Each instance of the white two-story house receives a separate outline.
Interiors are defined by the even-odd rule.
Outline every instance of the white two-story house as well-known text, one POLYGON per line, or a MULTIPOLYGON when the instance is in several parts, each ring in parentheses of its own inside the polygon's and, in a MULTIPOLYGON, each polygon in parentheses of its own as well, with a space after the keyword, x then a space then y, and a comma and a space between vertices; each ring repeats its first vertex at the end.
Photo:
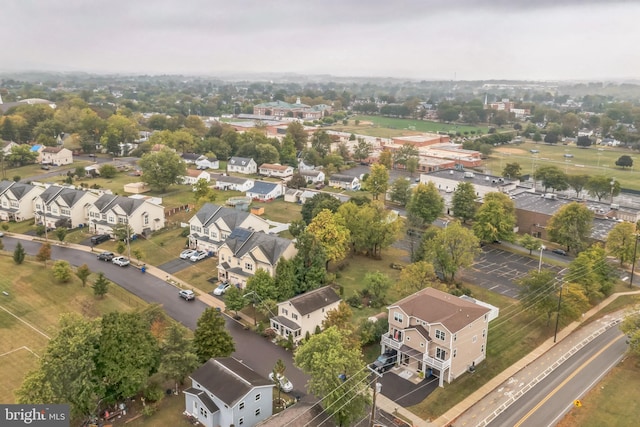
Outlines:
POLYGON ((231 208, 206 203, 189 221, 190 232, 189 237, 189 243, 191 248, 209 252, 217 256, 219 248, 229 236, 233 230, 239 227, 250 230, 267 232, 270 227, 266 220, 252 214, 231 208))
POLYGON ((35 198, 44 191, 44 187, 35 186, 28 184, 11 181, 0 181, 0 220, 5 221, 21 221, 34 218, 35 198))
POLYGON ((230 172, 242 174, 257 174, 257 165, 255 161, 251 158, 237 157, 231 157, 227 164, 227 171, 230 172))
POLYGON ((293 175, 294 168, 288 165, 274 164, 265 163, 259 166, 259 174, 265 176, 269 177, 288 178, 293 175))
POLYGON ((382 352, 396 350, 398 355, 397 362, 403 369, 417 373, 421 372, 426 376, 434 375, 438 377, 440 387, 445 381, 449 383, 485 359, 489 321, 497 316, 497 308, 492 315, 493 308, 487 304, 473 302, 466 298, 462 298, 431 288, 426 288, 389 306, 388 311, 389 331, 381 339, 382 352))
POLYGON ((246 286, 247 281, 259 269, 266 270, 273 278, 278 261, 282 258, 291 259, 297 252, 293 241, 273 235, 241 228, 236 228, 219 248, 218 255, 218 278, 222 281, 227 281, 242 288, 246 286))
POLYGON ((89 207, 89 223, 90 231, 96 234, 113 234, 113 227, 117 225, 129 225, 133 233, 143 235, 148 235, 152 232, 164 228, 165 222, 164 207, 143 198, 133 198, 108 194, 104 194, 89 207))
POLYGON ((201 170, 187 169, 185 174, 182 178, 182 183, 188 185, 195 185, 200 179, 204 179, 208 184, 211 180, 211 174, 205 170, 201 170))
POLYGON ((39 158, 40 156, 39 162, 43 164, 50 164, 55 166, 66 165, 73 163, 73 156, 72 151, 66 148, 60 147, 45 147, 40 151, 39 158))
POLYGON ((232 357, 212 358, 199 368, 190 376, 192 385, 183 392, 185 396, 185 412, 195 417, 200 424, 206 427, 252 427, 271 416, 273 403, 273 383, 260 375, 243 363, 232 357))
POLYGON ((63 226, 69 228, 77 228, 80 224, 87 225, 89 217, 89 209, 99 197, 99 196, 91 192, 64 187, 51 185, 35 198, 35 224, 44 225, 48 228, 55 228, 59 226, 63 226))
POLYGON ((323 322, 326 318, 328 312, 337 309, 341 299, 329 285, 321 288, 310 291, 277 304, 277 316, 271 318, 271 327, 275 330, 277 334, 287 339, 290 334, 296 343, 307 336, 315 333, 317 328, 321 328, 323 322))

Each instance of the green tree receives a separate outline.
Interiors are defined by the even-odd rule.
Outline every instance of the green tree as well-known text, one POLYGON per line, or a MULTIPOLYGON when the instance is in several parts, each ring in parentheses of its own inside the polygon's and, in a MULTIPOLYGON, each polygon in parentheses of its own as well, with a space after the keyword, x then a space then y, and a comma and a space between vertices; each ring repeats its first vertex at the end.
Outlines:
POLYGON ((280 154, 280 160, 283 164, 287 164, 291 166, 297 166, 297 154, 295 146, 295 142, 292 137, 286 136, 281 143, 280 154))
POLYGON ((624 168, 629 167, 629 168, 633 166, 633 159, 628 155, 622 155, 615 161, 616 166, 622 167, 624 168))
POLYGON ((287 185, 288 188, 292 188, 297 189, 302 188, 306 188, 307 184, 307 182, 304 176, 302 176, 300 172, 295 172, 292 176, 287 185))
POLYGON ((570 188, 572 188, 576 193, 576 197, 580 197, 580 195, 585 187, 591 176, 584 174, 578 175, 571 175, 567 176, 567 182, 570 188))
POLYGON ((41 246, 36 256, 36 259, 43 262, 46 268, 46 265, 47 261, 51 259, 51 246, 50 244, 45 242, 41 246))
POLYGON ((183 384, 186 377, 199 366, 199 361, 197 356, 194 352, 192 342, 188 335, 188 330, 183 326, 176 322, 171 322, 166 332, 165 337, 160 346, 160 352, 161 356, 158 371, 162 375, 166 378, 173 380, 176 384, 176 391, 179 384, 183 384))
POLYGON ((59 260, 54 262, 52 271, 54 278, 58 281, 62 283, 66 283, 70 280, 72 276, 72 271, 71 266, 68 261, 59 260))
POLYGON ((54 232, 56 236, 60 242, 63 242, 66 237, 68 233, 68 229, 65 227, 57 227, 54 232))
POLYGON ((139 163, 140 168, 142 169, 144 181, 157 188, 162 192, 171 185, 180 183, 186 172, 186 167, 180 156, 170 150, 165 148, 157 152, 151 152, 143 155, 139 163))
POLYGON ((248 301, 244 296, 243 290, 238 287, 231 285, 227 290, 224 297, 225 303, 226 308, 233 311, 236 318, 238 315, 238 311, 245 307, 247 305, 248 301))
POLYGON ((329 262, 337 262, 341 261, 346 257, 348 245, 350 238, 350 232, 344 224, 344 220, 341 215, 332 213, 329 209, 324 209, 316 215, 307 227, 306 232, 314 237, 319 244, 323 247, 327 258, 327 267, 329 262))
POLYGON ((393 162, 393 156, 390 150, 382 150, 379 157, 378 162, 383 165, 389 170, 393 169, 392 168, 393 162))
POLYGON ((585 248, 588 244, 592 226, 593 214, 587 207, 577 202, 574 202, 563 206, 549 219, 547 226, 547 231, 550 239, 555 242, 564 245, 568 251, 572 250, 579 252, 585 248))
POLYGON ((276 268, 274 280, 278 295, 277 297, 277 301, 283 301, 293 297, 295 294, 296 283, 295 270, 295 265, 293 260, 288 260, 282 257, 278 262, 276 268))
POLYGON ((491 242, 498 240, 514 241, 514 229, 516 222, 514 202, 505 193, 492 192, 485 195, 484 202, 478 210, 472 227, 475 234, 480 241, 491 242))
POLYGON ((383 307, 386 303, 386 295, 391 285, 391 279, 385 274, 378 271, 365 274, 364 281, 365 286, 364 290, 370 299, 370 306, 376 308, 383 307))
POLYGON ((292 138, 295 144, 295 148, 298 152, 306 148, 309 136, 304 128, 302 124, 296 121, 291 121, 287 127, 286 135, 292 138))
POLYGON ((591 197, 597 197, 599 202, 605 196, 613 197, 620 194, 621 187, 619 182, 613 178, 611 178, 599 175, 591 175, 585 186, 585 188, 591 197))
POLYGON ((452 199, 453 216, 461 220, 464 225, 466 221, 474 219, 477 210, 476 203, 476 197, 477 199, 475 188, 473 184, 469 182, 460 182, 454 191, 452 199))
POLYGON ((406 168, 410 158, 418 158, 419 152, 417 148, 410 144, 405 144, 393 153, 393 158, 394 164, 398 164, 402 165, 406 168))
POLYGON ((85 169, 85 167, 80 165, 81 166, 77 166, 74 172, 74 174, 78 180, 85 177, 87 173, 85 169))
POLYGON ((295 246, 298 251, 293 260, 295 271, 295 293, 297 294, 318 288, 326 282, 326 265, 328 261, 325 249, 315 237, 309 233, 304 232, 296 238, 295 246))
POLYGON ((345 225, 349 231, 351 246, 354 252, 362 252, 372 257, 379 257, 382 250, 387 248, 397 239, 397 235, 403 225, 402 221, 397 214, 387 210, 382 202, 374 202, 358 205, 354 202, 350 201, 339 207, 338 212, 344 220, 345 225))
POLYGON ((107 179, 111 179, 115 177, 118 171, 115 166, 114 166, 110 164, 103 164, 99 169, 100 177, 107 179))
POLYGON ((384 195, 388 189, 389 173, 385 166, 379 163, 376 163, 371 166, 369 175, 364 181, 364 188, 372 194, 374 200, 377 200, 380 194, 384 195))
POLYGON ((283 360, 279 358, 276 362, 272 370, 273 377, 276 382, 276 386, 278 390, 278 403, 281 399, 281 395, 282 387, 280 382, 280 378, 285 378, 284 374, 286 370, 286 366, 283 360))
POLYGON ((628 222, 623 222, 615 225, 611 230, 607 236, 606 243, 606 249, 609 254, 620 260, 620 266, 630 262, 633 264, 636 260, 633 259, 634 252, 636 240, 636 225, 628 222))
POLYGON ((193 186, 193 192, 194 198, 196 202, 200 201, 204 201, 211 202, 215 200, 215 194, 210 187, 209 182, 201 178, 193 186))
POLYGON ((410 199, 411 195, 410 181, 401 177, 394 180, 391 186, 390 196, 391 200, 403 206, 407 204, 410 199))
POLYGON ((407 206, 407 214, 411 221, 419 221, 425 224, 431 224, 442 212, 444 208, 444 201, 432 181, 427 184, 419 183, 413 192, 410 200, 407 206))
POLYGON ((31 151, 31 147, 26 144, 20 144, 11 148, 11 152, 6 156, 6 160, 13 166, 22 166, 34 163, 38 157, 38 153, 31 151))
POLYGON ((101 323, 101 329, 100 342, 98 347, 97 364, 99 369, 101 382, 105 388, 104 396, 107 402, 113 403, 134 395, 146 384, 151 374, 157 371, 160 358, 158 342, 150 331, 150 325, 140 312, 112 312, 103 316, 101 323))
POLYGON ((514 179, 519 179, 522 173, 522 169, 520 164, 516 162, 512 162, 514 163, 507 163, 504 168, 502 172, 502 176, 511 179, 516 180, 514 179))
POLYGON ((353 150, 353 159, 357 161, 361 162, 367 159, 371 154, 373 150, 372 145, 363 138, 358 136, 357 142, 353 150))
POLYGON ((429 262, 425 261, 417 261, 406 266, 400 273, 400 280, 396 282, 395 288, 402 298, 428 287, 431 287, 443 290, 444 287, 439 284, 433 265, 429 262))
POLYGON ((322 210, 327 209, 332 212, 336 212, 341 204, 341 202, 330 194, 324 193, 319 193, 310 199, 309 199, 302 205, 301 212, 302 218, 306 224, 310 224, 313 218, 322 210))
POLYGON ((524 234, 520 239, 520 243, 522 247, 529 250, 529 254, 532 255, 532 253, 535 249, 535 251, 539 250, 542 246, 541 241, 538 239, 529 234, 524 234))
POLYGON ((520 297, 520 304, 528 310, 530 310, 540 315, 546 315, 547 326, 549 325, 553 314, 556 312, 558 303, 559 282, 555 279, 553 270, 542 269, 539 273, 537 270, 531 270, 528 274, 517 281, 517 284, 521 287, 519 295, 520 297))
POLYGON ((541 181, 545 192, 546 192, 548 188, 552 188, 555 191, 562 191, 568 189, 567 175, 558 168, 558 167, 550 165, 551 166, 542 166, 537 169, 535 173, 535 179, 541 181))
POLYGON ((125 242, 133 236, 134 232, 132 227, 126 222, 122 223, 115 224, 112 228, 112 233, 115 239, 120 242, 125 241, 125 242))
POLYGON ((84 287, 85 287, 87 281, 89 276, 90 276, 91 272, 87 264, 82 264, 81 266, 77 267, 75 275, 81 280, 83 288, 84 287))
POLYGON ((345 332, 337 330, 334 326, 320 334, 311 336, 309 340, 297 350, 294 359, 297 366, 310 376, 308 384, 308 391, 317 396, 322 396, 321 404, 339 426, 347 426, 363 417, 367 406, 370 402, 368 390, 368 372, 359 347, 350 347, 345 332))
POLYGON ((102 298, 105 296, 108 291, 109 283, 108 279, 104 276, 104 273, 100 272, 93 286, 94 294, 96 296, 102 298))
POLYGON ((620 326, 621 331, 628 337, 628 341, 631 352, 637 356, 640 356, 640 313, 636 312, 630 312, 626 314, 622 323, 620 326))
POLYGON ((278 290, 276 286, 274 278, 269 273, 263 269, 258 269, 253 276, 252 276, 247 280, 246 291, 247 293, 254 292, 257 297, 259 302, 270 300, 277 300, 278 296, 278 290))
POLYGON ((464 227, 457 221, 452 221, 444 228, 439 230, 432 235, 426 234, 423 237, 423 260, 431 262, 437 272, 441 273, 443 278, 449 283, 454 283, 456 272, 461 268, 465 268, 471 266, 476 255, 480 253, 480 247, 478 238, 471 231, 464 227))
POLYGON ((137 248, 135 249, 133 249, 132 252, 133 256, 136 258, 138 266, 139 264, 140 266, 140 262, 144 257, 144 253, 141 249, 137 248))
POLYGON ((606 252, 600 244, 594 244, 580 253, 570 264, 568 274, 564 277, 565 281, 578 285, 582 290, 584 295, 592 304, 596 304, 607 296, 611 294, 614 285, 617 280, 614 270, 608 262, 606 252))
POLYGON ((228 357, 236 350, 231 336, 225 328, 225 321, 221 313, 212 307, 207 307, 197 322, 197 326, 194 333, 194 344, 195 352, 202 364, 211 358, 218 357, 228 357))

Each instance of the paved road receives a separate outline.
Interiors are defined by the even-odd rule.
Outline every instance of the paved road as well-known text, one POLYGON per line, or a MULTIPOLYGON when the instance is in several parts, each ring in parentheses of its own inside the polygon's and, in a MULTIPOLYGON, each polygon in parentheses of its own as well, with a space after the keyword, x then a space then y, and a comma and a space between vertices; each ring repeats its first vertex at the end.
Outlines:
POLYGON ((598 337, 561 365, 548 376, 529 391, 520 399, 489 424, 493 426, 520 426, 525 427, 554 426, 574 406, 574 401, 580 399, 614 366, 619 362, 626 352, 628 347, 622 333, 617 327, 613 327, 598 337))
MULTIPOLYGON (((177 320, 190 329, 195 329, 199 317, 207 306, 199 300, 187 302, 177 297, 177 288, 150 274, 143 274, 135 267, 119 267, 107 262, 98 261, 96 256, 98 252, 92 253, 61 246, 52 245, 52 260, 63 259, 76 266, 86 263, 92 271, 98 272, 102 271, 109 280, 148 302, 161 304, 169 316, 177 320)), ((230 318, 226 316, 226 327, 233 337, 236 347, 233 356, 242 361, 265 377, 270 373, 278 358, 282 359, 287 367, 285 375, 290 379, 294 386, 293 394, 303 396, 306 392, 306 384, 309 378, 293 365, 291 353, 249 330, 244 330, 243 326, 230 318)), ((22 241, 23 246, 28 254, 35 255, 41 246, 40 242, 22 241)), ((3 242, 7 251, 13 251, 17 242, 16 238, 5 236, 3 242)))

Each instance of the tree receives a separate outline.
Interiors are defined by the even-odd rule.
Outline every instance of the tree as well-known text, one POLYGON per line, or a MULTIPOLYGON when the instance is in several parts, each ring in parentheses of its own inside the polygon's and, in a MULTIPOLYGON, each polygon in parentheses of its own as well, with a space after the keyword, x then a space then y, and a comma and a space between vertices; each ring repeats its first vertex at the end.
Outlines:
POLYGON ((543 269, 539 272, 536 270, 531 270, 528 274, 517 281, 517 284, 521 287, 520 292, 520 304, 528 309, 533 311, 539 315, 546 315, 547 327, 551 320, 553 313, 557 311, 559 283, 554 276, 554 271, 543 269))
POLYGON ((633 165, 633 159, 628 155, 622 155, 615 161, 616 166, 623 167, 623 168, 628 167, 632 167, 633 165))
POLYGON ((520 242, 521 246, 525 247, 524 248, 529 250, 529 254, 532 255, 532 251, 541 249, 542 245, 540 240, 536 238, 529 234, 526 234, 521 237, 520 242))
POLYGON ((514 163, 507 163, 504 168, 502 172, 502 176, 511 179, 519 179, 521 175, 522 171, 521 165, 516 162, 512 162, 514 163))
POLYGON ((215 200, 215 194, 212 190, 209 185, 210 185, 208 181, 202 178, 201 177, 193 186, 193 191, 195 202, 202 201, 210 202, 215 200))
POLYGON ((618 278, 607 259, 607 254, 601 244, 594 244, 580 253, 569 265, 569 272, 564 276, 565 281, 579 286, 583 294, 592 304, 596 304, 607 296, 611 294, 614 285, 618 278))
POLYGON ((96 280, 93 285, 94 295, 101 298, 108 292, 109 282, 104 275, 104 273, 100 272, 96 280))
POLYGON ((364 188, 372 194, 374 200, 377 200, 379 195, 382 194, 384 195, 387 191, 389 179, 389 173, 385 166, 379 163, 376 163, 371 166, 369 175, 364 181, 364 188))
POLYGON ((83 288, 84 287, 85 287, 87 280, 91 273, 91 271, 87 265, 88 264, 84 264, 76 268, 76 276, 81 280, 83 288))
POLYGON ((604 176, 593 175, 589 179, 585 185, 585 189, 587 190, 588 194, 594 197, 598 197, 598 201, 601 201, 602 197, 609 195, 612 197, 619 195, 621 187, 619 182, 613 178, 609 178, 604 176))
POLYGON ((38 157, 38 153, 31 150, 30 146, 26 144, 20 144, 22 145, 13 146, 9 155, 5 157, 9 163, 14 166, 23 166, 27 164, 31 164, 35 162, 38 157))
POLYGON ((192 342, 188 337, 188 330, 183 326, 177 322, 171 322, 166 332, 166 335, 160 346, 160 351, 161 357, 158 372, 168 379, 173 380, 176 384, 176 392, 178 384, 183 384, 186 377, 199 366, 198 356, 194 353, 192 342))
POLYGON ((59 241, 62 242, 63 242, 66 237, 68 233, 68 229, 65 227, 57 227, 55 230, 55 234, 59 241))
POLYGON ((296 121, 291 121, 287 127, 286 135, 291 137, 294 141, 296 150, 300 151, 306 148, 309 137, 302 124, 296 121))
POLYGON ((361 162, 365 160, 370 156, 373 149, 372 145, 363 138, 358 136, 357 142, 353 150, 353 159, 357 161, 361 162))
POLYGON ((235 312, 235 317, 239 316, 238 315, 238 311, 245 307, 248 301, 244 296, 241 288, 232 285, 227 290, 224 297, 225 303, 226 308, 235 312))
POLYGON ((277 300, 278 296, 278 291, 276 287, 274 278, 269 273, 263 269, 258 269, 253 276, 252 276, 247 280, 246 291, 247 293, 254 292, 257 297, 259 302, 270 300, 277 300))
POLYGON ((21 243, 19 242, 18 242, 14 250, 13 255, 13 259, 15 263, 19 265, 23 263, 26 255, 25 251, 21 243))
POLYGON ((18 403, 39 404, 69 403, 71 407, 71 415, 75 417, 86 416, 93 412, 99 399, 105 395, 101 379, 100 370, 96 362, 98 354, 101 331, 99 319, 90 320, 75 314, 63 314, 60 319, 58 333, 47 345, 45 352, 39 360, 37 368, 29 373, 16 393, 18 403))
POLYGON ((421 260, 429 261, 448 283, 454 283, 456 272, 461 268, 465 268, 471 266, 476 255, 480 253, 480 245, 478 239, 473 232, 464 227, 457 221, 452 221, 444 229, 439 229, 432 234, 425 234, 423 237, 423 256, 421 260))
POLYGON ((472 227, 475 234, 482 242, 493 242, 497 240, 501 240, 514 241, 514 228, 516 223, 515 210, 515 206, 512 200, 505 193, 492 192, 485 195, 484 202, 478 210, 472 227))
POLYGON ((116 240, 121 242, 125 242, 133 236, 134 232, 132 227, 127 222, 115 224, 112 228, 112 233, 116 240))
POLYGON ((576 192, 576 197, 580 197, 580 195, 591 176, 584 174, 579 175, 571 175, 567 176, 567 182, 569 186, 576 192))
POLYGON ((390 196, 391 200, 403 206, 407 204, 410 199, 411 195, 411 185, 410 181, 404 178, 400 177, 393 182, 391 186, 390 196))
POLYGON ((576 146, 586 148, 592 145, 593 142, 589 136, 584 135, 582 136, 578 136, 576 143, 576 146))
POLYGON ((321 211, 325 209, 329 210, 332 212, 336 212, 341 204, 341 202, 330 194, 324 193, 319 193, 305 202, 302 206, 301 211, 302 218, 306 224, 310 224, 313 218, 321 211))
POLYGON ((314 236, 306 232, 304 232, 296 238, 295 246, 298 251, 293 260, 295 271, 295 294, 302 293, 319 287, 326 282, 326 272, 327 256, 324 248, 314 236))
POLYGON ((427 184, 419 183, 413 192, 410 200, 407 206, 407 214, 410 218, 414 218, 424 224, 431 224, 442 212, 444 208, 444 201, 432 181, 427 184))
POLYGON ((296 283, 295 266, 294 261, 282 258, 277 263, 275 274, 275 284, 278 295, 276 299, 278 301, 283 301, 293 297, 295 294, 296 283))
POLYGON ((283 361, 280 357, 276 362, 272 370, 273 377, 276 382, 276 386, 278 390, 278 403, 281 399, 281 392, 282 388, 280 378, 284 378, 284 373, 286 370, 286 366, 283 361))
POLYGON ((475 217, 477 208, 476 205, 476 193, 474 185, 469 182, 460 182, 454 191, 452 199, 453 216, 461 220, 464 225, 467 220, 471 220, 475 217))
POLYGON ((145 257, 144 253, 141 249, 137 248, 133 250, 132 249, 132 253, 135 258, 136 258, 138 266, 139 264, 140 266, 140 261, 145 257))
POLYGON ((225 328, 225 320, 219 311, 212 307, 207 307, 197 322, 197 326, 194 333, 194 344, 195 352, 202 364, 211 358, 218 357, 228 357, 236 350, 231 336, 225 328))
POLYGON ((379 156, 378 163, 379 163, 385 166, 388 170, 392 169, 393 160, 393 156, 390 150, 385 150, 383 149, 380 154, 379 156))
POLYGON ((307 184, 307 181, 304 176, 303 177, 299 171, 293 174, 287 185, 288 188, 292 188, 297 189, 302 188, 306 188, 307 184))
POLYGON ((636 312, 632 312, 626 314, 620 328, 623 333, 627 335, 630 350, 638 357, 640 354, 640 313, 636 312))
POLYGON ((386 295, 391 283, 391 279, 385 274, 377 271, 375 272, 365 274, 364 281, 365 285, 364 292, 370 299, 370 307, 377 308, 383 307, 386 303, 386 295))
POLYGON ((46 265, 47 261, 51 259, 51 245, 48 243, 43 243, 40 248, 36 256, 37 260, 43 262, 46 267, 46 265))
POLYGON ((336 328, 337 330, 345 332, 345 339, 353 346, 358 346, 359 344, 354 335, 355 330, 352 317, 353 317, 353 313, 349 305, 344 301, 340 301, 339 305, 335 309, 329 310, 326 314, 325 318, 322 322, 322 329, 325 330, 332 327, 336 328))
POLYGON ((100 341, 98 346, 97 365, 100 371, 99 380, 105 388, 104 396, 107 402, 115 402, 137 394, 146 383, 150 375, 156 372, 160 358, 158 342, 150 330, 150 323, 144 318, 140 312, 110 312, 102 317, 100 341))
POLYGON ((577 202, 574 202, 563 206, 551 217, 547 225, 547 231, 551 240, 566 246, 568 251, 573 250, 579 252, 585 248, 588 244, 592 226, 593 214, 587 207, 577 202))
POLYGON ((565 173, 555 166, 542 166, 536 170, 535 175, 535 179, 541 181, 545 192, 547 191, 547 188, 551 188, 555 191, 562 191, 568 189, 567 177, 565 173))
POLYGON ((345 226, 349 229, 351 246, 354 252, 361 252, 372 257, 380 257, 382 250, 387 248, 397 239, 397 235, 403 225, 402 219, 395 213, 386 209, 382 202, 373 202, 360 205, 353 199, 338 208, 338 213, 343 217, 345 226))
POLYGON ((637 261, 633 259, 636 240, 636 225, 628 222, 623 222, 617 224, 612 228, 607 236, 606 243, 606 249, 609 254, 620 260, 620 267, 629 262, 633 263, 637 261))
POLYGON ((339 262, 345 258, 350 237, 350 233, 344 223, 344 219, 341 215, 332 213, 329 209, 324 209, 316 215, 306 229, 306 233, 312 235, 315 239, 324 249, 327 259, 327 267, 330 261, 339 262))
POLYGON ((400 273, 400 280, 396 283, 395 287, 401 297, 405 297, 428 287, 432 287, 440 289, 443 286, 439 286, 433 265, 429 262, 425 261, 417 261, 406 266, 400 273))
POLYGON ((414 158, 418 159, 419 153, 417 148, 410 144, 403 145, 397 150, 393 154, 393 158, 394 164, 398 164, 403 165, 406 169, 409 159, 414 158))
POLYGON ((144 181, 157 188, 163 192, 168 186, 182 182, 182 178, 186 172, 186 168, 185 164, 178 154, 164 147, 161 151, 147 153, 143 155, 139 163, 140 168, 142 169, 144 181))

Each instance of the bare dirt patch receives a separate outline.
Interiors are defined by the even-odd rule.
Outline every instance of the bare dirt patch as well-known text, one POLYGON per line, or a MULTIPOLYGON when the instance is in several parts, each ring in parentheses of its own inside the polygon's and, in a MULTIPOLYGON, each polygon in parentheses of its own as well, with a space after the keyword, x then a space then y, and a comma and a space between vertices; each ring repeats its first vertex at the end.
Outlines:
POLYGON ((525 154, 528 152, 524 150, 519 148, 503 147, 499 147, 494 150, 497 152, 509 154, 525 154))

